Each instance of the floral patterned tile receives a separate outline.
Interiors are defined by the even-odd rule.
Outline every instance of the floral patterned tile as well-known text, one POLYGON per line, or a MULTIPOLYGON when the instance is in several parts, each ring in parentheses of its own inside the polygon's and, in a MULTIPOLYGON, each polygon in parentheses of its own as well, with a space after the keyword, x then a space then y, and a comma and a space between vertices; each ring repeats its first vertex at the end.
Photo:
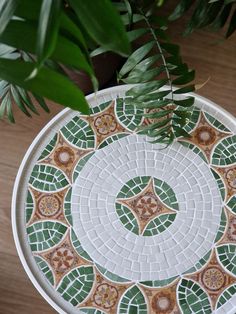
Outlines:
POLYGON ((127 105, 122 97, 100 104, 92 108, 90 116, 74 116, 71 120, 61 127, 40 152, 40 157, 33 167, 28 183, 28 189, 25 204, 25 226, 32 254, 42 274, 58 295, 82 313, 97 314, 121 313, 138 314, 156 313, 161 314, 197 313, 207 314, 220 309, 236 294, 236 137, 229 128, 205 110, 195 108, 186 129, 193 136, 189 139, 182 139, 165 150, 159 150, 157 146, 149 144, 143 136, 137 134, 138 126, 152 122, 141 118, 141 111, 127 105))

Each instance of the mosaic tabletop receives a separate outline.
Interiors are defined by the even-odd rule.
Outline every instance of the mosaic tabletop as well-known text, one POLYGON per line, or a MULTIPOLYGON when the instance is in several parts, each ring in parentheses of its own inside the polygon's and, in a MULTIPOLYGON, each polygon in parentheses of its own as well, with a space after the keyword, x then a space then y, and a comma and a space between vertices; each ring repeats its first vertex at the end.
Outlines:
POLYGON ((234 118, 215 105, 196 95, 195 107, 185 129, 191 134, 191 138, 181 138, 165 149, 160 144, 151 144, 148 139, 138 133, 139 126, 154 122, 142 117, 143 111, 125 103, 125 91, 128 86, 110 88, 88 97, 92 111, 88 117, 66 109, 52 120, 42 131, 32 144, 23 161, 16 181, 13 199, 13 229, 18 252, 26 270, 36 287, 58 312, 64 313, 113 314, 182 313, 187 314, 236 313, 236 126, 234 118))

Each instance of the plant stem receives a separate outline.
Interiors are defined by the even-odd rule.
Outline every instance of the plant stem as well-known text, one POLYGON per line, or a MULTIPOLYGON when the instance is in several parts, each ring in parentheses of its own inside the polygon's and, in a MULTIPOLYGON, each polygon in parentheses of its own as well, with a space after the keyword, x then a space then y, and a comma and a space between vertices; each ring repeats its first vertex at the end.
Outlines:
MULTIPOLYGON (((141 9, 140 8, 140 12, 144 19, 148 27, 150 32, 152 35, 154 39, 162 59, 166 74, 170 88, 171 92, 171 100, 172 104, 174 104, 173 93, 173 86, 171 78, 167 65, 163 51, 160 45, 157 37, 148 19, 141 9)), ((171 125, 171 131, 174 135, 172 123, 171 125)))

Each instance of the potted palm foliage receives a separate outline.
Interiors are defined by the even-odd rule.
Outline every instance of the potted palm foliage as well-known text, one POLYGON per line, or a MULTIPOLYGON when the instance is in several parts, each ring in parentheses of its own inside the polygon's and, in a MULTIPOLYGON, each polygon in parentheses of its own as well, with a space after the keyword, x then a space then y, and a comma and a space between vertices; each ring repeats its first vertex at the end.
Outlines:
POLYGON ((144 115, 154 120, 153 124, 142 130, 156 141, 170 144, 177 136, 189 136, 183 129, 194 101, 193 97, 185 96, 178 99, 179 94, 185 94, 198 88, 193 82, 195 75, 195 71, 187 66, 182 59, 178 45, 172 43, 167 34, 168 25, 192 9, 192 13, 185 31, 185 35, 189 34, 198 28, 209 27, 216 31, 226 26, 226 37, 231 36, 236 28, 236 19, 235 0, 193 1, 179 0, 175 9, 169 17, 164 17, 159 14, 161 7, 165 1, 161 0, 116 1, 104 0, 95 1, 69 0, 65 1, 57 0, 2 0, 0 11, 0 118, 6 115, 10 121, 14 122, 12 106, 17 105, 26 115, 31 116, 31 112, 38 113, 35 104, 39 104, 44 110, 49 111, 45 98, 50 99, 60 104, 85 113, 90 111, 82 90, 71 80, 73 73, 81 72, 88 76, 95 92, 98 88, 98 83, 93 64, 92 58, 112 52, 126 58, 117 76, 119 82, 135 84, 126 94, 128 104, 145 108, 144 115), (160 90, 164 84, 168 86, 167 91, 160 90))

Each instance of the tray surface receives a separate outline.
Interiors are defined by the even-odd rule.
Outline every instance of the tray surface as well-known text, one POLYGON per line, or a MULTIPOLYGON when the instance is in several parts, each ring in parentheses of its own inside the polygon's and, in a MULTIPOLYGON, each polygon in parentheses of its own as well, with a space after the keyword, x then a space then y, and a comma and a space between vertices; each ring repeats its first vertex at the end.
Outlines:
POLYGON ((13 230, 18 252, 26 271, 39 291, 58 312, 65 313, 137 313, 141 314, 150 313, 235 313, 236 305, 236 126, 234 118, 217 106, 198 96, 190 120, 185 128, 191 135, 191 139, 183 138, 166 148, 158 144, 151 144, 145 136, 138 134, 138 126, 152 122, 141 117, 142 110, 125 104, 124 96, 127 85, 105 90, 88 97, 91 107, 91 116, 84 116, 66 109, 53 119, 42 131, 32 144, 23 161, 16 181, 13 198, 13 230))

